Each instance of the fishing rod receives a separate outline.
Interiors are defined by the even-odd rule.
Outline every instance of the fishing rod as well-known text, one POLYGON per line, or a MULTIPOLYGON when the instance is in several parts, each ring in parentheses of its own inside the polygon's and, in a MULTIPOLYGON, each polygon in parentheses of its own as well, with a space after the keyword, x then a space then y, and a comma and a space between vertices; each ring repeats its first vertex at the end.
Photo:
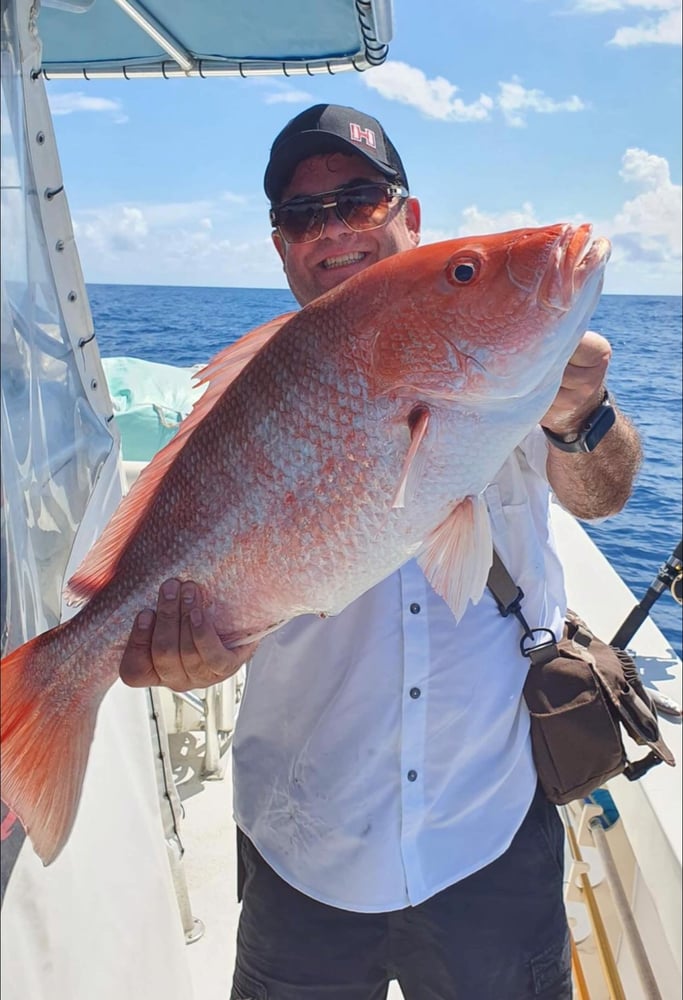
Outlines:
POLYGON ((641 601, 630 612, 612 639, 609 644, 619 649, 625 649, 627 644, 645 620, 652 606, 665 590, 669 590, 676 601, 681 604, 683 600, 683 539, 676 547, 673 553, 660 568, 641 601))
MULTIPOLYGON (((643 623, 656 600, 668 589, 678 604, 683 604, 683 539, 676 547, 671 555, 660 568, 641 601, 630 612, 612 639, 610 645, 618 649, 625 649, 627 644, 643 623)), ((660 692, 648 688, 648 694, 659 710, 665 713, 680 717, 682 713, 681 706, 660 692)))

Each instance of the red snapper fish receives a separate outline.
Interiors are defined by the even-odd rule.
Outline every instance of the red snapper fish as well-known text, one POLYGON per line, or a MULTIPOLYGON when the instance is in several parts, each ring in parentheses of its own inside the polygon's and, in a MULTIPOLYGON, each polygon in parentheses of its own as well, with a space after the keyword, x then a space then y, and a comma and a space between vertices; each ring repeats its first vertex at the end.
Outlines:
POLYGON ((160 582, 170 577, 197 580, 225 646, 234 647, 262 638, 299 614, 333 615, 414 556, 457 618, 483 594, 493 552, 489 520, 482 492, 517 445, 546 412, 599 297, 610 248, 607 239, 593 239, 590 225, 561 224, 427 245, 392 256, 359 273, 299 311, 265 324, 222 352, 200 373, 208 388, 174 438, 147 466, 68 585, 70 600, 87 604, 75 617, 17 648, 2 661, 2 799, 19 817, 45 865, 64 847, 76 814, 99 704, 118 675, 120 661, 136 612, 155 603, 160 582))

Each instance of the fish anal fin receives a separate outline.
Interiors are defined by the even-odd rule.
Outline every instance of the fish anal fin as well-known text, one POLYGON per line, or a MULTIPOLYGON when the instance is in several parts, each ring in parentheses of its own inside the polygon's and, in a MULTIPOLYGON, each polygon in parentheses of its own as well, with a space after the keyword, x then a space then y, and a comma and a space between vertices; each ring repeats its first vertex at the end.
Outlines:
POLYGON ((194 375, 198 385, 207 385, 206 390, 180 425, 177 433, 164 448, 159 451, 142 471, 127 496, 123 498, 102 534, 67 584, 66 593, 67 604, 80 604, 105 587, 113 578, 123 553, 136 534, 146 514, 155 500, 165 476, 196 429, 251 360, 295 313, 289 313, 272 320, 255 329, 221 351, 194 375))
POLYGON ((434 589, 446 602, 457 620, 461 618, 469 601, 476 604, 483 594, 492 560, 492 541, 489 515, 485 502, 481 496, 467 498, 457 505, 426 541, 417 561, 434 589))
POLYGON ((424 404, 417 404, 411 411, 408 418, 408 424, 411 436, 410 445, 404 461, 398 486, 392 502, 392 509, 405 507, 406 501, 415 485, 420 478, 422 463, 425 457, 425 449, 420 447, 425 437, 429 425, 430 415, 429 408, 424 404))
POLYGON ((69 837, 77 812, 98 710, 104 691, 99 685, 74 685, 73 696, 60 698, 54 684, 45 683, 58 656, 53 640, 64 625, 59 627, 35 638, 3 657, 1 667, 2 698, 0 706, 0 739, 2 746, 1 797, 8 807, 16 814, 31 840, 35 851, 46 866, 57 857, 69 837))

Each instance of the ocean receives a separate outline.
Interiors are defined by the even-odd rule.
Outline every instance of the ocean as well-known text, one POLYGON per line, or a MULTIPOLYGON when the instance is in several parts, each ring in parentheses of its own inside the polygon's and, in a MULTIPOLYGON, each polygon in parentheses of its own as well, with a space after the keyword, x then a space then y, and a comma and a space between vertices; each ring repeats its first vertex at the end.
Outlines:
MULTIPOLYGON (((632 496, 622 513, 601 523, 585 525, 590 536, 617 569, 640 601, 681 538, 682 505, 681 362, 682 299, 678 297, 622 296, 606 295, 601 298, 590 327, 606 336, 614 347, 608 386, 612 394, 637 427, 643 440, 644 461, 632 496)), ((100 350, 103 357, 127 356, 186 367, 207 361, 213 354, 248 330, 297 306, 289 290, 92 284, 88 290, 100 350)), ((678 655, 682 655, 681 610, 669 593, 664 593, 650 612, 678 655)))

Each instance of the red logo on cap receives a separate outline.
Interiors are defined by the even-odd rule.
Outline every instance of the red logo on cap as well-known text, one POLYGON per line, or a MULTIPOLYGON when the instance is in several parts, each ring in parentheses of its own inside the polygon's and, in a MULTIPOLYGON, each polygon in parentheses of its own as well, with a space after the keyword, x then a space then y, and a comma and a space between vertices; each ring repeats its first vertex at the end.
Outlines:
POLYGON ((352 141, 360 143, 364 142, 371 148, 376 148, 376 142, 375 133, 371 128, 364 129, 356 123, 349 123, 350 133, 350 137, 352 141))

